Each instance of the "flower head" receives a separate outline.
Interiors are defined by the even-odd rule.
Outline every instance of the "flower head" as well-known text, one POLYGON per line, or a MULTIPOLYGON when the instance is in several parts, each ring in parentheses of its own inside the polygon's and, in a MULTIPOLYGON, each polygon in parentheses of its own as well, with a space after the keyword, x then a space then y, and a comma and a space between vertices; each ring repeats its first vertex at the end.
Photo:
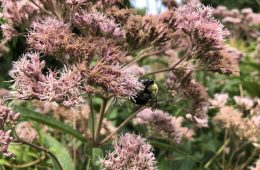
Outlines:
POLYGON ((76 13, 73 19, 76 24, 77 25, 81 28, 92 29, 92 31, 100 30, 103 34, 113 36, 117 38, 124 38, 124 31, 116 24, 114 20, 109 18, 103 14, 102 13, 94 12, 96 13, 83 12, 82 14, 76 13))
POLYGON ((152 134, 152 136, 157 137, 161 137, 169 140, 173 140, 178 143, 183 139, 192 139, 194 132, 191 130, 182 126, 182 121, 184 120, 180 117, 175 117, 168 114, 160 110, 157 110, 153 111, 149 108, 147 108, 137 114, 136 118, 134 121, 138 124, 144 125, 148 127, 152 134))
POLYGON ((12 25, 8 24, 2 24, 1 27, 3 34, 4 38, 6 41, 10 41, 16 34, 17 32, 12 25))
POLYGON ((168 78, 166 82, 166 86, 167 85, 169 90, 173 93, 177 92, 184 98, 188 100, 189 104, 189 108, 190 114, 187 115, 187 119, 188 118, 194 121, 198 127, 207 127, 208 125, 208 118, 207 114, 209 105, 208 96, 207 92, 206 91, 202 85, 195 81, 192 77, 192 71, 188 70, 179 69, 169 73, 168 78))
POLYGON ((4 125, 8 125, 8 124, 12 126, 13 126, 13 125, 18 119, 20 115, 19 113, 15 113, 11 108, 5 106, 0 103, 0 128, 2 129, 6 126, 4 125))
MULTIPOLYGON (((15 113, 12 109, 7 107, 3 105, 2 104, 0 100, 0 127, 1 129, 5 129, 6 125, 13 126, 19 117, 20 114, 19 113, 15 113)), ((13 137, 11 137, 11 130, 6 131, 2 130, 0 130, 0 152, 4 154, 5 156, 9 157, 13 156, 11 155, 13 154, 8 151, 8 147, 10 143, 11 142, 12 142, 13 137)))
POLYGON ((13 137, 10 136, 11 132, 11 130, 7 131, 0 130, 0 152, 4 154, 4 155, 8 157, 12 157, 13 155, 12 153, 8 151, 9 144, 12 142, 13 138, 13 137))
POLYGON ((101 164, 108 170, 116 170, 114 169, 121 170, 125 169, 130 170, 155 170, 156 168, 156 164, 154 154, 152 153, 152 149, 151 145, 147 144, 145 139, 138 135, 131 134, 127 133, 127 134, 121 136, 114 144, 114 151, 109 153, 105 159, 100 161, 101 164))
POLYGON ((242 125, 242 116, 243 114, 237 110, 236 111, 233 107, 227 106, 223 107, 221 107, 219 111, 215 117, 214 116, 214 121, 215 121, 224 125, 224 127, 229 128, 233 128, 238 127, 241 123, 242 125))
POLYGON ((228 94, 226 93, 222 93, 220 94, 214 94, 214 98, 210 100, 210 102, 213 107, 220 108, 226 105, 228 98, 228 94))
POLYGON ((45 66, 45 62, 44 61, 40 61, 39 54, 37 53, 26 53, 17 61, 13 63, 13 67, 9 74, 14 80, 14 84, 12 85, 13 91, 11 91, 11 94, 16 97, 20 99, 25 99, 34 98, 40 94, 42 93, 42 89, 39 85, 39 82, 45 81, 46 77, 43 75, 42 70, 45 66))
POLYGON ((21 122, 16 126, 15 130, 19 138, 26 141, 31 142, 37 138, 38 136, 37 132, 35 132, 37 131, 33 129, 32 124, 33 123, 27 122, 21 122))
POLYGON ((28 24, 29 22, 35 15, 38 11, 39 9, 29 1, 25 0, 21 0, 17 1, 18 0, 1 0, 1 4, 3 8, 3 18, 7 20, 9 24, 11 24, 15 26, 24 25, 28 24))
POLYGON ((63 70, 56 71, 54 72, 50 70, 48 74, 44 74, 43 71, 45 65, 45 61, 40 61, 39 54, 37 53, 25 53, 21 59, 14 63, 13 69, 10 72, 11 77, 14 79, 13 90, 11 93, 16 97, 20 99, 36 99, 43 100, 48 102, 53 101, 57 102, 61 102, 66 106, 70 106, 74 105, 78 102, 80 93, 79 90, 79 86, 81 82, 82 75, 80 74, 85 70, 84 63, 80 64, 73 65, 67 68, 66 66, 63 70))
POLYGON ((30 46, 36 50, 37 50, 44 53, 51 54, 58 54, 63 52, 66 45, 71 35, 71 33, 69 29, 69 24, 65 24, 64 22, 54 18, 48 17, 42 20, 38 20, 33 22, 29 30, 29 34, 27 37, 27 41, 30 46))
POLYGON ((215 48, 223 44, 225 36, 229 34, 228 32, 223 30, 223 25, 217 20, 212 17, 213 8, 207 7, 196 1, 192 1, 187 4, 176 9, 176 22, 175 24, 177 29, 183 30, 186 33, 190 34, 195 41, 202 43, 211 43, 215 48), (200 42, 203 41, 205 42, 200 42))
POLYGON ((234 99, 237 105, 241 107, 242 109, 247 110, 251 109, 254 105, 254 101, 248 97, 246 97, 234 96, 234 99))
POLYGON ((75 6, 78 5, 83 5, 87 3, 87 0, 66 0, 66 4, 75 6))
POLYGON ((125 68, 119 65, 120 64, 107 63, 108 57, 104 58, 92 68, 88 74, 89 82, 100 86, 107 92, 111 94, 117 98, 118 97, 125 97, 129 96, 129 97, 137 95, 138 91, 142 90, 143 89, 143 85, 142 84, 138 79, 137 75, 127 68, 125 68))

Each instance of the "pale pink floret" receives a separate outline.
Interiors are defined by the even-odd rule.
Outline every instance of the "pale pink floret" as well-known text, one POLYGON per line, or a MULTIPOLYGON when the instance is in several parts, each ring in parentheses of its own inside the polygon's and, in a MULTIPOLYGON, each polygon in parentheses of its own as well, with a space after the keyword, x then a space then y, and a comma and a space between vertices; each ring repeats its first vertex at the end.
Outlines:
POLYGON ((207 7, 196 1, 192 1, 187 4, 176 9, 176 28, 182 30, 186 33, 191 34, 189 35, 194 36, 195 40, 198 39, 203 39, 210 42, 216 46, 221 45, 223 44, 225 36, 229 34, 227 31, 223 30, 224 26, 217 20, 212 17, 213 8, 207 7))
POLYGON ((43 100, 47 102, 53 101, 58 102, 62 102, 64 105, 69 107, 74 105, 78 102, 80 93, 79 91, 79 87, 81 80, 81 71, 83 70, 78 69, 78 65, 74 65, 69 68, 66 68, 62 70, 54 72, 49 70, 49 74, 43 74, 43 70, 45 66, 45 62, 40 60, 39 53, 27 53, 22 56, 22 58, 17 61, 13 63, 13 68, 10 72, 10 75, 14 80, 12 95, 19 99, 36 99, 43 100))
POLYGON ((214 98, 209 100, 211 101, 210 102, 213 107, 220 108, 226 105, 227 101, 228 101, 228 97, 229 97, 227 93, 222 93, 218 94, 214 94, 214 98))
POLYGON ((126 134, 121 136, 114 144, 114 151, 109 153, 108 154, 106 158, 100 161, 100 163, 104 166, 106 170, 125 170, 123 169, 132 170, 155 170, 156 168, 156 163, 154 155, 152 152, 152 146, 148 144, 147 144, 145 139, 138 135, 127 133, 126 134))
POLYGON ((18 120, 20 115, 19 113, 15 113, 12 109, 1 104, 1 101, 0 104, 0 128, 2 129, 7 125, 11 125, 11 126, 18 120))
POLYGON ((1 27, 3 33, 4 39, 4 40, 9 41, 14 37, 16 37, 14 36, 18 33, 17 32, 13 27, 12 25, 8 24, 2 24, 1 27))
POLYGON ((69 27, 69 24, 66 24, 62 21, 54 18, 48 17, 42 20, 40 20, 34 21, 31 25, 30 29, 27 31, 29 31, 29 35, 27 37, 27 41, 30 46, 36 50, 40 51, 41 52, 51 54, 62 53, 64 50, 68 42, 68 40, 71 34, 69 27))
POLYGON ((153 111, 149 108, 147 108, 137 114, 136 119, 133 121, 138 124, 145 125, 151 132, 153 137, 161 137, 168 140, 179 143, 182 139, 188 139, 188 140, 192 139, 192 137, 194 133, 193 131, 187 128, 182 126, 183 118, 179 117, 175 117, 170 115, 167 113, 160 110, 157 110, 153 111))
POLYGON ((69 5, 85 5, 87 2, 87 0, 66 0, 66 3, 69 5))
POLYGON ((39 9, 29 1, 27 0, 22 0, 16 1, 18 0, 0 0, 2 8, 3 8, 3 17, 8 23, 16 26, 24 24, 28 24, 31 18, 37 13, 39 9))
POLYGON ((254 124, 257 128, 260 128, 260 115, 256 115, 251 118, 251 119, 254 124))
POLYGON ((13 155, 12 153, 8 151, 9 144, 12 142, 13 138, 10 134, 11 134, 11 130, 7 131, 0 130, 0 152, 3 153, 4 156, 8 157, 12 157, 13 155))
POLYGON ((86 12, 81 13, 83 14, 77 13, 75 14, 74 18, 74 22, 78 25, 82 27, 91 28, 95 30, 96 31, 97 29, 101 31, 102 33, 106 34, 111 35, 118 38, 123 38, 124 36, 124 32, 122 28, 120 28, 118 24, 116 24, 114 20, 109 18, 103 14, 101 13, 96 12, 92 13, 86 12))
POLYGON ((6 128, 6 126, 8 126, 13 127, 16 122, 19 118, 20 114, 15 112, 10 108, 6 106, 3 105, 0 100, 0 129, 3 129, 1 130, 0 131, 0 152, 4 155, 8 157, 14 156, 13 155, 12 153, 8 151, 8 149, 10 142, 12 142, 13 137, 11 137, 11 130, 6 131, 2 130, 6 128))
POLYGON ((112 64, 106 63, 109 58, 107 57, 102 59, 103 61, 99 63, 98 63, 93 67, 88 75, 89 81, 93 82, 98 85, 102 86, 104 90, 111 94, 112 94, 116 97, 125 97, 129 96, 129 97, 137 95, 138 92, 144 88, 141 82, 139 81, 138 80, 138 76, 134 73, 128 68, 124 68, 118 64, 112 64))
POLYGON ((234 96, 234 99, 237 105, 246 110, 248 110, 252 108, 254 104, 254 102, 251 98, 247 97, 234 96))

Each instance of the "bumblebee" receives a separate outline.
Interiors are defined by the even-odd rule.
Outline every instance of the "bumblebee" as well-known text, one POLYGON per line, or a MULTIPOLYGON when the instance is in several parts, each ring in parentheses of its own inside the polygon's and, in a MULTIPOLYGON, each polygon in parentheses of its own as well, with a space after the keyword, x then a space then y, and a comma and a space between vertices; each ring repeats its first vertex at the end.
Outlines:
POLYGON ((152 108, 154 111, 157 105, 157 101, 158 87, 154 80, 148 78, 146 79, 139 79, 140 82, 144 85, 144 89, 138 92, 139 93, 135 96, 131 97, 131 101, 136 104, 139 105, 144 105, 148 103, 150 103, 152 106, 152 108))

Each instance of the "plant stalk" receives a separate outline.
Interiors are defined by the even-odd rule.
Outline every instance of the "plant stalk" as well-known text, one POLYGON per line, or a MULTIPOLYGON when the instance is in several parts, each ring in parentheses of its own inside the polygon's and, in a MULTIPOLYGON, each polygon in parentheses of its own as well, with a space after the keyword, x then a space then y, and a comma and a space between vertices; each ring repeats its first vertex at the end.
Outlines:
POLYGON ((103 102, 101 106, 99 116, 100 116, 99 119, 96 131, 95 138, 95 146, 98 142, 97 141, 99 137, 103 121, 105 114, 106 107, 109 99, 107 98, 103 98, 103 102))
POLYGON ((89 96, 89 104, 90 108, 91 120, 91 124, 92 124, 91 126, 92 130, 91 128, 92 138, 92 145, 96 144, 95 143, 95 121, 94 116, 93 103, 92 98, 89 94, 88 98, 89 96))
POLYGON ((190 56, 190 54, 191 48, 189 47, 186 53, 183 58, 180 59, 177 63, 172 66, 173 67, 157 70, 143 75, 142 77, 150 76, 151 75, 160 73, 165 72, 166 72, 170 71, 174 69, 186 59, 190 56))
POLYGON ((101 141, 98 145, 101 145, 105 143, 109 140, 110 140, 111 137, 116 133, 126 124, 132 119, 140 112, 146 108, 147 107, 143 106, 130 116, 121 123, 111 134, 101 141))

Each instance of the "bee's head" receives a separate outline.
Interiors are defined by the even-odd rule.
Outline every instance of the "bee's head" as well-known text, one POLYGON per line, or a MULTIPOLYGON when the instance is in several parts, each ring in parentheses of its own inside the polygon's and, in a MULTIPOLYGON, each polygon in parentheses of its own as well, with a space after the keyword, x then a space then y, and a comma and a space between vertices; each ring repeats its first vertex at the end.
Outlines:
POLYGON ((154 84, 154 80, 153 80, 149 78, 145 78, 147 79, 140 79, 139 81, 145 86, 149 86, 154 84))

